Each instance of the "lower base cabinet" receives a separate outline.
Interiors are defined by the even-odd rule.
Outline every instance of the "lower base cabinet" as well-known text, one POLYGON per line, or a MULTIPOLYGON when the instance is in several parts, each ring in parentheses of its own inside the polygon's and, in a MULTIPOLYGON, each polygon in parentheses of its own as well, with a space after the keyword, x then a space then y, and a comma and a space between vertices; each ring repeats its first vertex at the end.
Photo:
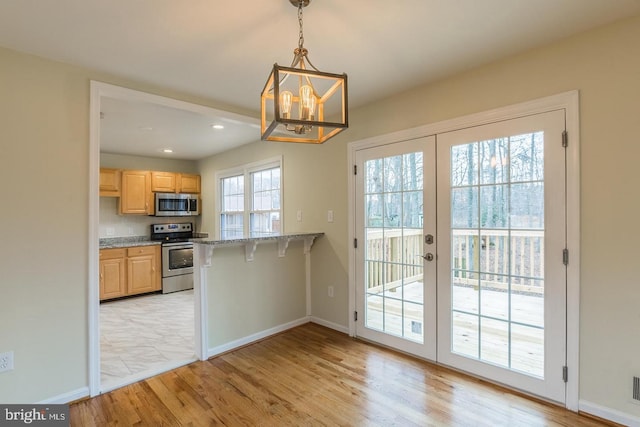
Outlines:
POLYGON ((126 296, 158 291, 162 289, 160 268, 161 262, 159 244, 149 246, 141 246, 113 249, 100 249, 100 301, 126 296))
POLYGON ((125 254, 125 249, 104 249, 100 251, 100 300, 115 298, 125 296, 126 292, 125 254))

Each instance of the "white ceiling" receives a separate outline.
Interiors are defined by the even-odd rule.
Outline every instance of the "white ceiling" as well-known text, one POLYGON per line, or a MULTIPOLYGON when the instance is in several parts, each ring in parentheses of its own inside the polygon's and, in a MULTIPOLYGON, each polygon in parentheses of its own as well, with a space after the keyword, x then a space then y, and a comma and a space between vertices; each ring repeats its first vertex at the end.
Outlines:
POLYGON ((260 137, 260 123, 257 119, 205 108, 199 108, 195 111, 188 110, 138 100, 124 99, 102 96, 101 101, 100 140, 101 152, 142 156, 194 160, 204 158, 244 144, 257 141, 260 137), (223 126, 223 129, 214 129, 212 125, 223 126), (171 149, 172 153, 164 153, 165 149, 171 149))
MULTIPOLYGON (((259 95, 273 63, 289 65, 298 42, 298 23, 295 9, 288 0, 253 1, 193 0, 184 1, 168 0, 0 0, 0 46, 98 70, 141 82, 160 86, 210 99, 258 117, 259 95)), ((353 108, 446 76, 613 21, 640 13, 640 0, 313 0, 304 11, 305 46, 314 65, 324 71, 349 74, 349 105, 353 108)), ((112 117, 121 115, 127 119, 120 124, 134 130, 154 126, 133 123, 135 106, 108 102, 112 117)), ((122 129, 110 129, 109 134, 123 146, 131 146, 134 139, 122 129)), ((209 126, 205 137, 194 130, 187 139, 205 143, 212 137, 209 126)), ((167 123, 167 112, 152 108, 139 114, 141 119, 156 111, 167 123)), ((191 117, 191 122, 210 125, 210 119, 191 117)), ((202 149, 183 158, 211 154, 202 149)), ((235 130, 228 129, 226 139, 231 140, 235 130)), ((250 142, 239 136, 235 144, 250 142)), ((253 141, 259 139, 259 129, 255 129, 253 141)))

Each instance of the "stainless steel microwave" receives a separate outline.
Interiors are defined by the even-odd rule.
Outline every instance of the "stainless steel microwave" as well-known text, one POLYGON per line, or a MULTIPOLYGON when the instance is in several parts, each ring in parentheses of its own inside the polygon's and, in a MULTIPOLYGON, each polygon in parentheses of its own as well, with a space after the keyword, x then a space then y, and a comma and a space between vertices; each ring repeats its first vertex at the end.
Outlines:
POLYGON ((155 216, 195 216, 200 214, 200 203, 199 196, 195 194, 158 193, 155 193, 155 216))

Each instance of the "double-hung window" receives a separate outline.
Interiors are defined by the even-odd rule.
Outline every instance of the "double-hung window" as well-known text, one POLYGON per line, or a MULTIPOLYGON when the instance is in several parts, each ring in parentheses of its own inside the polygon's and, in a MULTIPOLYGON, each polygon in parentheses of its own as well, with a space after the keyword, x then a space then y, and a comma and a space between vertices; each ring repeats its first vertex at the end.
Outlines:
POLYGON ((221 239, 228 239, 274 235, 282 232, 282 158, 251 164, 217 173, 217 178, 220 195, 219 202, 219 231, 221 239))

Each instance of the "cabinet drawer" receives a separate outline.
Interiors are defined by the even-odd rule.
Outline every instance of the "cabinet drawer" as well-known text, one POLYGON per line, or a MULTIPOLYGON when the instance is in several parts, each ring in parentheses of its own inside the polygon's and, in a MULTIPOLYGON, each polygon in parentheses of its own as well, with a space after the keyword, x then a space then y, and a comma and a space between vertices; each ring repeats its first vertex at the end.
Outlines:
POLYGON ((131 247, 127 249, 127 256, 132 257, 132 256, 153 255, 156 253, 157 247, 156 245, 151 245, 149 246, 143 246, 131 247))
POLYGON ((113 249, 101 249, 99 252, 99 259, 102 260, 111 259, 124 258, 126 250, 123 248, 115 248, 113 249))

